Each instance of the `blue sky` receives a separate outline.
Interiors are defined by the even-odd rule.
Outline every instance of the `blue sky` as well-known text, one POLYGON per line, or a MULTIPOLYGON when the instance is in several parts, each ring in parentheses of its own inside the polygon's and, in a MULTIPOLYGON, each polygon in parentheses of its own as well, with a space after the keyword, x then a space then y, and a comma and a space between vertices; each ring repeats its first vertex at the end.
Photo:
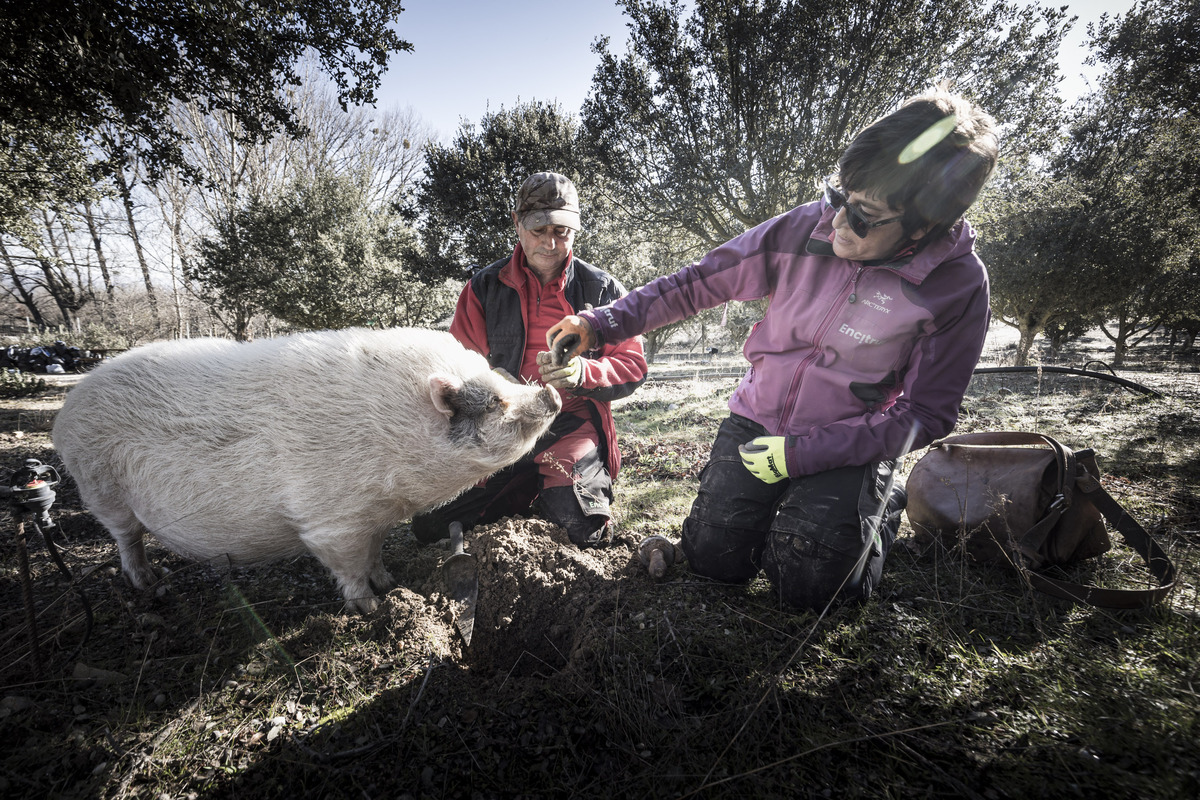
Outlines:
POLYGON ((613 51, 624 52, 627 33, 623 11, 611 0, 515 0, 407 0, 397 28, 401 36, 414 45, 414 52, 394 55, 380 89, 378 107, 409 106, 446 142, 458 128, 460 116, 477 123, 485 112, 534 100, 559 103, 567 113, 577 113, 589 88, 598 59, 590 47, 597 36, 611 36, 613 51))
MULTIPOLYGON (((624 53, 626 36, 625 17, 613 0, 517 0, 407 0, 398 27, 401 36, 414 44, 414 52, 394 55, 383 80, 377 106, 382 109, 410 106, 444 142, 452 137, 462 119, 476 123, 486 112, 530 101, 557 102, 567 113, 577 113, 588 91, 598 59, 590 47, 598 36, 610 36, 610 50, 624 53)), ((1082 73, 1094 78, 1096 72, 1083 65, 1087 22, 1097 20, 1102 13, 1123 14, 1135 4, 1135 0, 1069 0, 1041 5, 1068 5, 1079 20, 1060 51, 1060 70, 1064 76, 1063 93, 1069 100, 1086 90, 1082 73)))

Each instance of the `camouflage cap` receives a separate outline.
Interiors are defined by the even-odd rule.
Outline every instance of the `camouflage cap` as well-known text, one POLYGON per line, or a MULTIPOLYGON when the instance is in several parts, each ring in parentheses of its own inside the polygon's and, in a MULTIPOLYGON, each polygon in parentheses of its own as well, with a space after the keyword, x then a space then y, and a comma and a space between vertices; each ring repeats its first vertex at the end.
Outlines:
POLYGON ((522 184, 517 194, 515 212, 522 226, 529 231, 548 225, 563 225, 575 230, 580 230, 580 209, 577 190, 573 182, 561 174, 550 172, 540 172, 529 176, 522 184))

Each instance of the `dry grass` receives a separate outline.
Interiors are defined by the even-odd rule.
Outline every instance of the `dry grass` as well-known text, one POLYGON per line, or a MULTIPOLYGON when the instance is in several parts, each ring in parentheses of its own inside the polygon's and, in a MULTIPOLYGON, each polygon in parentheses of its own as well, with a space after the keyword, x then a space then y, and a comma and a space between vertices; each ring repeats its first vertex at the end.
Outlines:
MULTIPOLYGON (((1041 429, 1074 446, 1095 445, 1109 490, 1154 530, 1181 570, 1170 603, 1147 611, 1116 612, 1070 606, 1030 591, 1014 574, 970 565, 952 554, 921 551, 905 528, 887 564, 880 594, 862 607, 836 609, 822 617, 782 610, 764 580, 743 588, 713 585, 676 566, 663 583, 653 583, 630 560, 638 538, 652 532, 676 536, 732 383, 649 384, 617 410, 627 462, 617 497, 622 534, 594 568, 601 572, 566 589, 558 607, 585 610, 533 620, 485 665, 470 662, 434 609, 417 615, 443 552, 418 546, 402 529, 384 554, 401 584, 387 613, 369 620, 342 616, 329 579, 311 558, 260 570, 223 571, 155 553, 173 571, 161 596, 132 595, 115 573, 114 548, 63 484, 56 513, 69 537, 67 558, 96 614, 90 637, 79 656, 66 660, 84 635, 79 600, 34 541, 29 545, 44 664, 35 668, 28 648, 14 539, 3 535, 0 739, 0 791, 7 797, 746 797, 1195 797, 1200 790, 1200 613, 1196 591, 1200 544, 1200 374, 1157 366, 1134 377, 1165 392, 1159 399, 1085 382, 1013 375, 975 380, 960 429, 1041 429), (76 663, 120 674, 118 678, 72 679, 76 663), (535 646, 543 628, 555 646, 535 646)), ((0 467, 25 457, 55 458, 44 432, 55 396, 6 401, 0 421, 0 467)), ((1136 557, 1119 547, 1079 569, 1088 579, 1119 583, 1140 572, 1136 557)), ((552 603, 553 597, 526 583, 527 603, 552 603)))

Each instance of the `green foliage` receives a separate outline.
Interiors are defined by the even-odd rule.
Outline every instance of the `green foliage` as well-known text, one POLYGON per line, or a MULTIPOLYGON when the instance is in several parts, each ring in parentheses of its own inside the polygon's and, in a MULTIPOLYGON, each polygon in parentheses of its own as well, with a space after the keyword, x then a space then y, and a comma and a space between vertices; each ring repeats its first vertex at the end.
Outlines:
POLYGON ((981 236, 976 246, 990 273, 992 311, 1001 321, 1018 329, 1021 334, 1015 365, 1025 365, 1035 337, 1044 330, 1096 311, 1104 304, 1087 269, 1088 261, 1079 248, 1079 233, 1092 225, 1083 199, 1068 181, 1055 181, 1043 175, 1033 174, 1012 180, 990 193, 988 202, 981 202, 972 217, 986 234, 981 236))
MULTIPOLYGON (((246 139, 259 139, 277 131, 300 132, 295 113, 282 89, 302 84, 296 65, 307 50, 316 53, 324 71, 336 82, 342 105, 371 103, 389 54, 412 48, 391 27, 402 10, 398 0, 279 0, 251 4, 230 0, 50 0, 23 5, 19 13, 6 13, 0 21, 0 118, 6 170, 0 170, 0 195, 20 209, 77 196, 86 152, 107 133, 126 150, 113 155, 118 162, 140 154, 154 175, 168 166, 186 167, 181 148, 182 134, 166 122, 173 101, 194 101, 203 112, 225 111, 238 120, 246 139)), ((0 231, 17 224, 7 201, 0 209, 0 231)))
POLYGON ((817 180, 832 170, 844 146, 859 130, 909 97, 946 78, 1021 136, 1005 142, 1009 158, 1045 143, 1057 120, 1054 55, 1065 28, 1064 11, 967 0, 865 0, 851 4, 784 0, 699 0, 689 16, 677 0, 621 0, 632 23, 628 53, 612 54, 605 40, 596 46, 601 59, 583 114, 585 136, 611 179, 629 217, 645 230, 685 235, 704 248, 714 247, 746 229, 816 196, 817 180))
MULTIPOLYGON (((587 168, 577 137, 577 124, 556 106, 535 101, 484 115, 478 125, 464 122, 450 145, 428 144, 425 157, 425 177, 418 192, 417 204, 422 218, 422 241, 432 269, 443 276, 462 280, 468 266, 482 266, 511 253, 516 238, 511 217, 517 189, 528 175, 542 171, 560 172, 573 180, 579 189, 584 228, 590 225, 589 192, 582 178, 587 168)), ((585 250, 582 237, 575 247, 585 250)))
POLYGON ((117 317, 104 324, 93 321, 83 325, 80 334, 67 332, 58 337, 70 346, 75 346, 85 350, 112 350, 119 351, 128 349, 147 340, 147 336, 137 329, 136 320, 123 319, 117 317))
POLYGON ((290 243, 278 241, 272 226, 259 224, 260 218, 271 217, 271 209, 266 202, 255 199, 246 207, 234 213, 230 218, 217 220, 213 236, 202 238, 197 247, 197 257, 187 265, 186 278, 199 284, 197 292, 206 304, 220 313, 227 313, 234 321, 231 332, 237 340, 247 339, 250 318, 265 308, 264 274, 269 270, 272 253, 290 243))
POLYGON ((469 274, 469 267, 484 266, 511 254, 516 238, 511 214, 518 188, 528 175, 549 169, 572 178, 579 192, 583 227, 574 240, 574 254, 606 270, 632 288, 677 267, 676 257, 682 250, 669 231, 655 231, 654 242, 648 243, 626 224, 607 176, 597 171, 580 140, 576 121, 555 105, 533 101, 484 115, 478 126, 465 122, 449 145, 430 143, 425 149, 425 175, 416 198, 415 216, 419 218, 425 268, 431 273, 461 283, 469 274))
POLYGON ((1123 18, 1105 19, 1093 29, 1096 58, 1109 67, 1097 91, 1076 107, 1065 141, 1043 169, 1021 171, 1021 164, 1002 173, 972 216, 979 221, 982 234, 978 245, 991 274, 993 311, 1023 334, 1016 363, 1024 363, 1034 336, 1044 331, 1059 344, 1066 335, 1097 325, 1115 344, 1114 364, 1121 365, 1129 348, 1166 322, 1185 330, 1192 315, 1195 256, 1200 223, 1200 130, 1194 113, 1194 95, 1181 95, 1175 87, 1194 81, 1200 52, 1189 40, 1197 23, 1197 5, 1179 0, 1144 2, 1123 18), (1171 71, 1181 78, 1161 86, 1158 80, 1171 71))
POLYGON ((764 318, 769 302, 765 299, 746 302, 731 302, 724 314, 724 321, 729 333, 730 338, 735 344, 739 345, 745 341, 755 324, 764 318))
POLYGON ((9 398, 25 397, 37 394, 48 388, 45 380, 21 371, 10 371, 5 369, 0 371, 0 397, 9 398))
POLYGON ((30 240, 38 235, 33 219, 42 211, 53 206, 66 206, 95 197, 94 183, 96 176, 77 137, 72 132, 43 127, 20 128, 0 115, 0 232, 7 232, 22 240, 30 240))
POLYGON ((1164 314, 1164 322, 1168 327, 1187 336, 1190 344, 1200 333, 1200 308, 1195 300, 1200 297, 1200 252, 1193 251, 1186 267, 1176 270, 1171 274, 1169 291, 1173 297, 1186 298, 1186 302, 1177 303, 1164 314))
POLYGON ((1104 17, 1094 30, 1095 60, 1106 65, 1110 71, 1109 82, 1125 87, 1130 95, 1143 98, 1143 107, 1157 106, 1172 116, 1185 113, 1195 116, 1200 109, 1200 30, 1200 6, 1192 0, 1140 0, 1123 19, 1104 17))
POLYGON ((287 193, 275 200, 254 200, 225 223, 218 223, 216 235, 200 242, 200 255, 188 275, 205 286, 212 302, 228 311, 240 303, 271 314, 303 329, 334 329, 358 325, 429 325, 449 310, 449 300, 439 281, 424 282, 408 267, 416 258, 411 234, 392 210, 367 205, 365 184, 352 178, 323 173, 296 181, 287 193))
POLYGON ((1166 320, 1186 317, 1194 303, 1185 291, 1200 239, 1200 121, 1196 119, 1194 95, 1180 95, 1175 86, 1195 86, 1200 63, 1200 48, 1187 38, 1194 35, 1200 14, 1195 3, 1184 0, 1146 0, 1120 20, 1105 20, 1095 31, 1094 46, 1109 69, 1096 92, 1077 111, 1065 149, 1054 165, 1059 174, 1072 181, 1085 198, 1087 225, 1073 241, 1086 266, 1089 281, 1106 302, 1098 320, 1117 348, 1114 362, 1120 365, 1127 349, 1166 320), (1168 72, 1179 77, 1168 87, 1156 85, 1168 72))

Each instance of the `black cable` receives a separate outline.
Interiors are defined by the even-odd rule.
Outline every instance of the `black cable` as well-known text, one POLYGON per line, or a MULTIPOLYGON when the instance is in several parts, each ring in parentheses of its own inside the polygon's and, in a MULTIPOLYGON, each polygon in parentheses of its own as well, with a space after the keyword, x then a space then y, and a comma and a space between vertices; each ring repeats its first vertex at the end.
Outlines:
POLYGON ((94 622, 94 615, 89 601, 61 557, 51 535, 51 530, 56 526, 49 513, 56 496, 52 488, 60 482, 57 470, 34 459, 26 459, 23 466, 14 471, 7 485, 0 485, 0 496, 9 496, 17 529, 18 544, 22 557, 22 576, 32 641, 32 653, 36 660, 40 660, 32 592, 29 582, 29 567, 25 547, 25 522, 27 518, 42 536, 52 560, 78 594, 84 610, 86 625, 82 640, 65 660, 69 662, 75 658, 90 638, 94 622))
POLYGON ((89 639, 93 628, 94 618, 92 609, 86 595, 77 583, 60 556, 54 543, 49 530, 41 528, 34 516, 33 525, 41 534, 51 556, 56 565, 66 577, 78 595, 84 610, 86 622, 83 638, 65 660, 69 663, 80 653, 89 639))
POLYGON ((1003 366, 999 367, 990 367, 976 368, 973 374, 1018 373, 1056 373, 1077 375, 1112 382, 1133 390, 1155 397, 1162 397, 1161 393, 1133 381, 1100 372, 1076 368, 1048 366, 1003 366))

